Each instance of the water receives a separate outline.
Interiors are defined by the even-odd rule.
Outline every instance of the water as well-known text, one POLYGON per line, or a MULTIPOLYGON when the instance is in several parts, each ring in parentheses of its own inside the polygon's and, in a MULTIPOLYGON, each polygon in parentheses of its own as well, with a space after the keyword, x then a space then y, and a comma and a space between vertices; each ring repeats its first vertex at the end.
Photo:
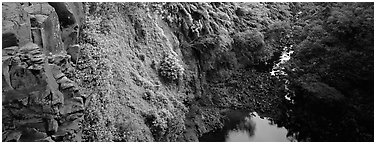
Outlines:
POLYGON ((282 70, 284 70, 283 66, 280 66, 290 60, 291 57, 290 57, 293 53, 294 51, 292 49, 292 45, 289 46, 291 47, 284 47, 284 48, 280 57, 280 59, 278 63, 273 66, 273 70, 269 73, 273 76, 284 75, 288 75, 282 70))
MULTIPOLYGON (((284 64, 291 59, 291 53, 292 55, 294 51, 292 50, 293 46, 294 45, 290 45, 290 47, 284 47, 278 63, 274 65, 272 71, 269 73, 273 76, 277 76, 278 77, 284 75, 282 76, 287 76, 286 72, 284 70, 285 68, 281 65, 284 64)), ((284 98, 292 103, 294 103, 290 96, 292 94, 288 93, 284 96, 286 97, 284 98)), ((290 89, 286 86, 290 83, 289 82, 288 80, 285 80, 285 90, 290 91, 290 89)))
POLYGON ((284 127, 279 127, 271 121, 266 118, 261 118, 256 112, 248 113, 235 111, 228 114, 229 120, 225 125, 223 129, 218 130, 204 134, 199 140, 201 141, 234 142, 288 142, 293 141, 293 139, 286 137, 288 132, 284 127))

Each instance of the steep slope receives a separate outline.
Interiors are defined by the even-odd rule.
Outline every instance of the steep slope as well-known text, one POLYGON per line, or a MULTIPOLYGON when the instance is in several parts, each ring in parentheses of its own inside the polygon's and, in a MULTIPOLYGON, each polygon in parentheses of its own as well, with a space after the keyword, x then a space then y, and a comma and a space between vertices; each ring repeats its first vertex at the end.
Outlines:
POLYGON ((2 98, 3 141, 83 141, 87 142, 130 141, 198 141, 203 134, 222 128, 227 119, 226 114, 234 110, 256 111, 259 115, 272 118, 274 123, 284 126, 294 138, 300 141, 368 141, 372 139, 373 101, 372 77, 373 37, 368 29, 373 29, 373 4, 367 3, 241 3, 224 2, 132 3, 74 3, 54 2, 16 3, 2 3, 3 12, 2 65, 2 98), (278 66, 288 75, 271 76, 270 72, 281 54, 286 49, 294 50, 291 60, 278 66), (287 93, 294 102, 285 99, 287 93), (353 87, 352 83, 362 85, 353 87))
POLYGON ((87 3, 85 12, 87 17, 81 40, 83 48, 78 63, 75 79, 83 89, 85 94, 91 97, 85 117, 84 140, 89 141, 198 141, 199 136, 214 129, 222 126, 223 116, 221 112, 229 108, 242 109, 256 109, 272 112, 272 108, 266 108, 266 105, 273 105, 284 98, 275 93, 282 93, 283 87, 276 87, 275 91, 269 91, 267 86, 275 85, 279 80, 270 78, 263 68, 270 69, 263 65, 270 57, 270 53, 279 49, 271 45, 282 45, 273 37, 264 38, 264 32, 268 37, 272 31, 267 31, 268 27, 280 19, 268 17, 268 15, 277 15, 282 19, 286 16, 276 12, 270 14, 269 10, 279 10, 273 7, 283 4, 266 4, 270 9, 262 4, 246 4, 244 8, 237 3, 101 3, 87 3), (248 8, 258 9, 254 14, 248 8), (260 67, 259 72, 252 68, 256 66, 260 67), (243 89, 249 86, 253 89, 243 89))

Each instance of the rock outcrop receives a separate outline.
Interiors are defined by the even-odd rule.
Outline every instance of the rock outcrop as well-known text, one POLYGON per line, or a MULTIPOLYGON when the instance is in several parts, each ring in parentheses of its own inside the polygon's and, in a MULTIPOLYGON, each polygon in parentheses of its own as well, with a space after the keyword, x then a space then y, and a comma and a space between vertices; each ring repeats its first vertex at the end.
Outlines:
MULTIPOLYGON (((3 3, 3 24, 2 73, 3 89, 2 99, 3 141, 23 141, 27 142, 36 141, 81 141, 81 123, 83 119, 84 102, 85 98, 79 91, 79 87, 71 80, 65 75, 72 72, 71 56, 67 54, 67 44, 63 42, 63 38, 75 36, 73 39, 77 39, 77 33, 71 32, 68 36, 64 37, 62 33, 59 11, 47 3, 3 3)), ((72 41, 69 45, 75 45, 76 41, 72 41)), ((68 6, 75 5, 67 3, 68 6)), ((74 25, 80 25, 78 22, 74 25)))
POLYGON ((13 3, 2 3, 2 10, 3 20, 2 24, 3 42, 2 46, 3 48, 11 46, 14 46, 18 44, 23 45, 31 41, 31 28, 30 17, 27 12, 23 9, 21 4, 13 3), (18 38, 17 39, 17 40, 13 38, 14 37, 18 38), (10 36, 13 35, 15 36, 10 36))
POLYGON ((24 8, 28 13, 30 15, 30 19, 32 31, 33 42, 37 44, 44 49, 49 53, 55 54, 60 53, 63 51, 63 44, 61 40, 61 32, 59 27, 60 25, 58 19, 58 17, 53 7, 46 3, 38 3, 24 8))

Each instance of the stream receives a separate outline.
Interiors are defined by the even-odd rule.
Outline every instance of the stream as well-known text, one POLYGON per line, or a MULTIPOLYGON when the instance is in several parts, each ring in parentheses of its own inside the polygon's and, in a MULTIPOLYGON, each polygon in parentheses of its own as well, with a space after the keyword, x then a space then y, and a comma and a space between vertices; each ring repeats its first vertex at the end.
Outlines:
MULTIPOLYGON (((284 47, 278 63, 274 65, 272 71, 270 72, 271 76, 277 76, 275 77, 284 76, 288 75, 284 71, 285 68, 283 66, 286 62, 290 60, 291 57, 290 57, 293 53, 294 51, 292 49, 293 45, 288 46, 290 47, 284 47)), ((292 103, 294 103, 294 102, 290 97, 290 93, 288 93, 285 95, 285 99, 286 99, 292 103)), ((287 80, 285 80, 285 89, 286 91, 290 91, 290 90, 287 86, 289 83, 289 81, 287 80)))
MULTIPOLYGON (((215 130, 208 133, 206 133, 199 138, 199 142, 288 142, 297 141, 296 139, 288 135, 288 130, 281 126, 275 124, 272 119, 265 117, 261 117, 255 112, 236 110, 230 110, 226 116, 227 118, 222 129, 215 130)), ((286 76, 283 65, 285 63, 290 59, 290 55, 294 52, 291 45, 290 47, 285 47, 282 52, 278 62, 273 67, 272 71, 270 72, 271 76, 279 77, 280 76, 286 76)), ((285 99, 286 99, 292 103, 294 103, 290 98, 289 93, 285 95, 285 99)), ((288 80, 285 80, 285 88, 288 92, 289 90, 287 86, 289 82, 288 80)))

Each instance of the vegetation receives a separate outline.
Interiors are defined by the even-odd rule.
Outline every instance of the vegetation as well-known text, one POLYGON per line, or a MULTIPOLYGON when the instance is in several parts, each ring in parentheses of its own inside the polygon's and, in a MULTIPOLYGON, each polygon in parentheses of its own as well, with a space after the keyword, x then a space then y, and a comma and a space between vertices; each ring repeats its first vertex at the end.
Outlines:
POLYGON ((234 44, 235 50, 238 54, 240 58, 240 61, 245 61, 249 62, 248 65, 254 65, 266 60, 268 59, 266 58, 263 59, 264 53, 263 49, 265 46, 264 37, 262 33, 255 31, 249 31, 251 30, 239 33, 238 33, 234 35, 234 44))
MULTIPOLYGON (((307 93, 302 85, 320 82, 327 84, 329 87, 333 87, 345 96, 345 102, 334 101, 323 105, 332 105, 331 109, 309 109, 301 107, 293 107, 296 111, 300 109, 304 111, 294 113, 299 116, 292 121, 303 127, 311 127, 309 131, 300 131, 299 140, 322 141, 372 141, 373 137, 373 103, 374 99, 373 92, 373 66, 374 40, 373 33, 374 29, 373 24, 373 3, 293 3, 295 11, 293 25, 294 54, 292 55, 292 59, 286 66, 291 85, 296 93, 295 99, 301 101, 309 99, 304 97, 307 93), (315 117, 321 121, 307 121, 303 115, 308 116, 315 117), (345 113, 336 111, 336 109, 343 109, 345 113), (325 113, 331 115, 326 117, 325 113)), ((322 94, 325 90, 323 89, 317 89, 322 94)), ((330 101, 330 97, 325 97, 325 101, 330 101)))
POLYGON ((285 127, 300 141, 373 141, 373 3, 368 3, 86 3, 86 24, 81 35, 82 54, 76 67, 77 72, 73 76, 89 99, 85 114, 83 141, 197 141, 200 136, 213 130, 223 127, 224 118, 222 112, 231 109, 250 109, 271 117, 279 124, 285 127), (292 46, 294 51, 291 60, 283 66, 287 76, 281 77, 272 77, 269 73, 284 48, 292 46), (295 103, 293 104, 283 98, 289 92, 295 103), (179 85, 169 85, 162 80, 179 81, 179 85), (285 89, 287 82, 289 90, 285 89))
POLYGON ((164 57, 160 64, 159 69, 159 73, 160 75, 168 80, 173 81, 175 81, 182 77, 183 73, 184 73, 184 69, 182 65, 180 64, 178 59, 174 56, 172 54, 168 54, 168 55, 164 57))
MULTIPOLYGON (((175 141, 184 128, 184 113, 187 109, 181 102, 182 96, 176 92, 175 88, 162 88, 157 72, 151 67, 152 61, 163 60, 163 56, 156 56, 159 49, 159 45, 149 45, 148 49, 155 49, 149 53, 155 54, 155 59, 151 60, 150 56, 143 55, 144 52, 134 53, 140 45, 128 45, 131 44, 141 42, 137 35, 139 30, 142 31, 142 27, 137 26, 133 26, 131 21, 136 17, 141 18, 147 18, 139 3, 86 3, 86 21, 80 41, 83 47, 81 51, 82 55, 78 61, 76 68, 75 79, 82 89, 83 93, 88 96, 88 102, 85 112, 85 118, 83 132, 83 141, 175 141), (133 9, 142 10, 140 11, 127 11, 124 9, 133 9), (138 15, 133 18, 132 15, 138 15)), ((176 61, 168 61, 172 64, 176 61)), ((153 27, 151 23, 149 26, 153 27)))

